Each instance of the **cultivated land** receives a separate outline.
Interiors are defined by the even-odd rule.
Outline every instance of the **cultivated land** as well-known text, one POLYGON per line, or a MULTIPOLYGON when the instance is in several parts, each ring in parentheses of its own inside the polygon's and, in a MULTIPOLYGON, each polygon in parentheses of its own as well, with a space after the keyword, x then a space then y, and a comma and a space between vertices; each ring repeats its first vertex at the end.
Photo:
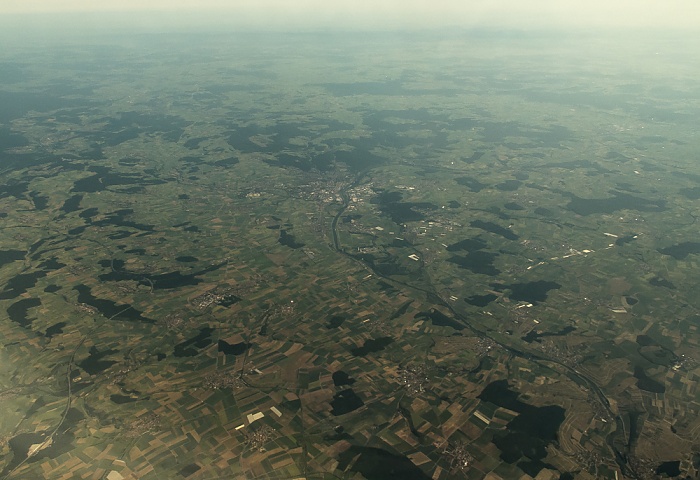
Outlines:
POLYGON ((285 35, 130 37, 88 46, 70 43, 2 52, 0 71, 0 478, 125 478, 492 479, 695 478, 700 470, 698 240, 700 87, 678 44, 660 40, 625 48, 613 39, 528 37, 508 38, 456 33, 449 35, 285 35))

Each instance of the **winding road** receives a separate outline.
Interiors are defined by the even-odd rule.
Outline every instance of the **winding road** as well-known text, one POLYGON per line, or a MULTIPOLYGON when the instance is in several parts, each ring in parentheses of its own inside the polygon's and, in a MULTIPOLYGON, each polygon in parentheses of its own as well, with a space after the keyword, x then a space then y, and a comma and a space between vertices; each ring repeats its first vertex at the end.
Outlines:
POLYGON ((447 308, 457 320, 476 335, 490 340, 515 356, 540 364, 547 363, 556 365, 566 370, 570 377, 577 379, 577 383, 595 394, 598 399, 611 418, 615 419, 616 428, 607 435, 606 441, 623 475, 629 478, 637 478, 628 463, 627 453, 619 449, 616 444, 626 445, 626 439, 622 438, 622 442, 615 442, 618 436, 624 436, 624 425, 622 417, 612 411, 611 404, 602 389, 592 380, 574 368, 559 361, 533 352, 526 352, 489 336, 488 333, 472 325, 465 316, 456 311, 450 303, 442 298, 435 289, 426 289, 393 279, 378 272, 369 264, 343 250, 341 244, 337 227, 338 221, 349 206, 349 190, 359 185, 366 172, 357 175, 355 180, 338 192, 344 203, 331 221, 331 227, 333 242, 332 248, 336 253, 341 254, 360 264, 378 277, 392 283, 428 294, 440 301, 441 306, 447 308))

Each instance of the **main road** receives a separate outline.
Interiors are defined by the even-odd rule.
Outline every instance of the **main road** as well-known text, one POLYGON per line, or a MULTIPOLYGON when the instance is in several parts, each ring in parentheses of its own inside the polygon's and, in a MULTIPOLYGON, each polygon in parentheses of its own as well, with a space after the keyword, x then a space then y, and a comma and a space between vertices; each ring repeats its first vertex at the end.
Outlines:
MULTIPOLYGON (((556 359, 546 357, 537 352, 527 352, 494 338, 484 331, 471 324, 465 316, 456 311, 450 303, 441 297, 435 289, 425 289, 402 281, 398 281, 375 270, 372 266, 342 249, 337 228, 338 221, 349 206, 349 190, 357 186, 365 176, 366 172, 361 172, 354 181, 339 191, 343 204, 331 221, 331 227, 333 242, 332 247, 337 253, 345 256, 362 265, 376 276, 394 284, 400 285, 409 289, 420 291, 435 299, 439 299, 439 304, 448 309, 457 320, 476 335, 490 340, 515 356, 537 363, 547 363, 554 364, 564 369, 580 385, 594 393, 611 418, 615 419, 616 428, 608 434, 606 441, 623 475, 630 478, 638 478, 630 468, 626 452, 620 450, 616 445, 616 437, 620 435, 624 436, 624 424, 621 416, 615 414, 612 410, 610 401, 600 387, 591 379, 576 369, 556 359)), ((627 440, 623 438, 620 444, 625 445, 627 440)))

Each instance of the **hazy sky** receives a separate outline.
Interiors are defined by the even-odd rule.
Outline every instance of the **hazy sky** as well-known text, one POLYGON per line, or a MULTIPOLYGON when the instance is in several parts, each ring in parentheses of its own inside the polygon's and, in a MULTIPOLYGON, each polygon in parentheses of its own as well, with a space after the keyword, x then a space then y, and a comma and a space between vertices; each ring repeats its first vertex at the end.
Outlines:
POLYGON ((649 26, 675 29, 700 28, 700 0, 694 0, 287 0, 0 0, 0 15, 10 13, 149 11, 164 12, 183 12, 193 10, 203 15, 217 14, 211 17, 235 24, 270 26, 310 27, 336 25, 346 27, 390 27, 415 26, 434 27, 439 25, 498 27, 626 27, 649 26))

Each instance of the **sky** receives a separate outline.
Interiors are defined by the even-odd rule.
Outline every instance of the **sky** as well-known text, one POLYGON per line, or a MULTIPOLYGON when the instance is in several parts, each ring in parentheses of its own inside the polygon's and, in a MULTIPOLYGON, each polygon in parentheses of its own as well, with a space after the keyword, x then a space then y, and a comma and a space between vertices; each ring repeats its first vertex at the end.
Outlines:
POLYGON ((343 28, 370 28, 433 27, 448 26, 514 28, 604 28, 651 27, 663 29, 700 29, 700 1, 696 0, 274 0, 0 0, 0 16, 15 13, 31 14, 44 13, 89 13, 107 15, 118 12, 159 13, 163 15, 163 19, 209 17, 220 22, 250 26, 304 28, 336 26, 343 28))

